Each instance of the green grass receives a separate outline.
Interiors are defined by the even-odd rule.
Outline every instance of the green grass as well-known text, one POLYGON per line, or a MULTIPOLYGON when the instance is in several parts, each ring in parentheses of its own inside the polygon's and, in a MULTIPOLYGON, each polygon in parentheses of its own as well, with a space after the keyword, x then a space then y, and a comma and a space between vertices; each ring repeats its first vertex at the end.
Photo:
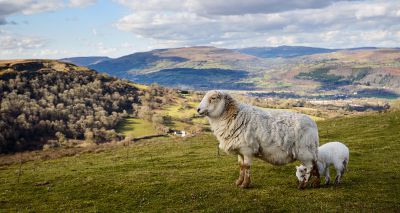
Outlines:
MULTIPOLYGON (((321 121, 325 119, 325 118, 315 116, 311 115, 309 114, 311 113, 303 112, 299 112, 299 111, 295 109, 297 108, 287 109, 281 109, 269 108, 259 107, 260 109, 267 110, 275 110, 284 111, 295 112, 300 113, 307 114, 307 116, 308 116, 315 121, 321 121)), ((302 107, 299 109, 309 109, 311 108, 306 108, 302 107)))
POLYGON ((70 212, 176 212, 202 211, 207 212, 235 212, 242 211, 265 212, 285 211, 290 212, 335 212, 339 211, 386 212, 394 212, 400 210, 400 112, 357 117, 322 121, 318 122, 320 131, 321 143, 337 140, 342 141, 350 148, 350 161, 348 171, 339 187, 327 187, 316 189, 297 190, 294 167, 298 162, 280 167, 270 165, 259 160, 255 160, 252 169, 252 188, 245 190, 235 187, 233 183, 238 174, 237 160, 235 156, 225 155, 217 156, 217 141, 210 133, 186 139, 170 138, 159 138, 133 144, 128 147, 121 146, 98 153, 89 153, 54 160, 29 162, 22 165, 22 174, 18 183, 19 164, 0 167, 0 211, 70 212), (35 182, 48 181, 47 185, 35 186, 35 182))
POLYGON ((160 133, 156 130, 155 130, 151 122, 148 121, 143 119, 133 118, 128 118, 124 120, 118 125, 117 129, 116 129, 118 133, 122 133, 125 137, 129 135, 134 137, 138 137, 155 134, 160 133))
POLYGON ((130 82, 129 84, 136 87, 137 88, 141 90, 144 90, 148 89, 148 86, 143 84, 136 83, 130 82))
POLYGON ((169 124, 168 126, 175 129, 184 130, 189 128, 193 125, 207 125, 208 123, 207 119, 205 118, 191 118, 195 115, 197 115, 196 109, 199 103, 197 102, 189 102, 189 105, 192 107, 187 109, 182 109, 182 104, 168 106, 159 113, 164 114, 171 116, 173 118, 173 122, 170 126, 169 124), (193 124, 186 123, 178 120, 176 119, 186 119, 190 117, 193 124))
MULTIPOLYGON (((167 115, 169 115, 174 118, 188 118, 192 117, 192 116, 197 114, 195 107, 188 109, 181 109, 182 105, 171 105, 173 106, 169 106, 164 110, 167 115)), ((190 105, 192 105, 191 103, 190 105)))

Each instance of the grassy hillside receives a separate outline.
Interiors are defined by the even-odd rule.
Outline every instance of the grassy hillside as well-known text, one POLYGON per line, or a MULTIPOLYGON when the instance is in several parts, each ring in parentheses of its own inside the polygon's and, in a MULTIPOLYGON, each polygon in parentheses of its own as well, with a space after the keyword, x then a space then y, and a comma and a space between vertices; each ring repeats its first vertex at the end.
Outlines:
POLYGON ((400 168, 400 140, 400 112, 389 113, 322 121, 318 123, 320 132, 321 144, 330 141, 339 140, 347 144, 351 151, 348 171, 339 187, 329 187, 317 189, 297 190, 294 166, 298 163, 277 167, 255 160, 252 172, 253 181, 252 188, 245 190, 237 188, 233 183, 238 174, 235 156, 221 155, 217 156, 217 143, 214 137, 208 134, 186 139, 174 138, 164 138, 138 142, 129 146, 118 146, 103 152, 89 153, 47 161, 39 160, 27 163, 0 167, 0 207, 2 211, 27 211, 45 212, 60 211, 109 212, 134 211, 167 212, 178 211, 182 212, 195 211, 213 212, 230 211, 305 211, 309 212, 322 211, 358 211, 377 212, 398 211, 400 207, 400 168))
POLYGON ((174 69, 165 69, 158 72, 154 72, 142 75, 138 75, 133 78, 134 81, 147 84, 157 83, 163 86, 168 86, 177 87, 182 86, 186 88, 202 90, 217 89, 252 89, 252 83, 238 83, 242 80, 248 77, 249 73, 244 71, 236 70, 230 70, 214 68, 215 69, 202 69, 180 68, 176 68, 174 69))
POLYGON ((248 86, 240 82, 250 74, 264 71, 269 65, 265 59, 255 57, 251 55, 243 54, 233 50, 202 46, 197 47, 178 48, 166 49, 159 49, 147 52, 136 53, 90 65, 89 67, 98 71, 107 73, 114 76, 144 83, 156 83, 167 86, 177 87, 181 86, 185 87, 189 86, 198 89, 204 89, 205 83, 198 83, 209 79, 210 72, 215 76, 214 82, 208 89, 217 87, 224 88, 232 87, 232 81, 234 81, 236 90, 248 86), (200 79, 194 84, 193 79, 200 79))
POLYGON ((124 136, 135 137, 139 137, 156 134, 161 132, 154 129, 152 122, 143 119, 133 118, 126 118, 116 127, 116 131, 123 134, 124 136))

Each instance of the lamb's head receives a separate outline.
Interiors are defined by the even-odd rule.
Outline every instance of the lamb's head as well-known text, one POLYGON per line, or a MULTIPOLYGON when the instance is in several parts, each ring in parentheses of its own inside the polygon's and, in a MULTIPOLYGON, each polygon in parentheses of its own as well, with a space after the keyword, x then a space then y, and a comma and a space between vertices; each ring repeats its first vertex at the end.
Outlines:
POLYGON ((225 111, 230 110, 230 109, 235 107, 235 103, 232 97, 227 93, 220 91, 216 90, 212 90, 212 91, 207 92, 200 103, 198 108, 197 111, 200 115, 204 115, 209 117, 212 118, 216 118, 221 116, 225 111))
POLYGON ((296 175, 298 179, 299 183, 304 181, 306 178, 307 168, 303 165, 299 165, 301 166, 296 166, 296 175))

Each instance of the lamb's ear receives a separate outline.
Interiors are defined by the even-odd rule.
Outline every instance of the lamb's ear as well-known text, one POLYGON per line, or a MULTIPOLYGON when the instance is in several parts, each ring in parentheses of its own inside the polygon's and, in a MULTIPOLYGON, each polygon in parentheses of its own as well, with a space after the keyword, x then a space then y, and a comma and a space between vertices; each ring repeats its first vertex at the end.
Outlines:
POLYGON ((299 170, 299 166, 296 166, 296 170, 299 170))

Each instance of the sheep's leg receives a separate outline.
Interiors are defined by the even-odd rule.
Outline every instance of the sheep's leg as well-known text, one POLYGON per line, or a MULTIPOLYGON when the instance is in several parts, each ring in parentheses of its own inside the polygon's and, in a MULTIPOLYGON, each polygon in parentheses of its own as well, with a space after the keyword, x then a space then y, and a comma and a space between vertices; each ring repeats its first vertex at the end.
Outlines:
POLYGON ((236 183, 235 181, 236 186, 240 186, 243 182, 244 181, 245 169, 243 166, 244 162, 243 156, 239 155, 238 154, 238 159, 240 170, 239 177, 236 181, 236 183))
POLYGON ((243 167, 244 171, 244 179, 241 185, 239 186, 242 188, 248 188, 251 182, 250 175, 250 171, 252 159, 252 155, 243 155, 244 161, 243 167))
POLYGON ((318 188, 320 185, 320 175, 317 163, 314 159, 312 163, 313 167, 312 165, 312 170, 311 175, 316 177, 312 184, 312 185, 314 188, 318 188))

